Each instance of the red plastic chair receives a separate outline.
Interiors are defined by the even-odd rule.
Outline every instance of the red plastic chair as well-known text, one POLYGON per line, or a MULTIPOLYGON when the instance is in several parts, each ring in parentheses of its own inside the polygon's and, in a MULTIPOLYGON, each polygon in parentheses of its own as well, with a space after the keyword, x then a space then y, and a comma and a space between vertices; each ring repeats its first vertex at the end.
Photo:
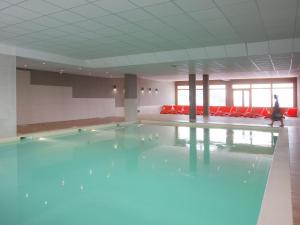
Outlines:
POLYGON ((203 106, 198 106, 197 105, 196 110, 197 115, 203 115, 203 106))
POLYGON ((239 117, 244 116, 242 115, 246 113, 250 110, 249 108, 251 107, 237 107, 236 110, 236 112, 230 113, 229 116, 234 117, 239 117))
POLYGON ((229 110, 229 111, 224 113, 223 116, 229 116, 233 113, 237 112, 237 107, 233 106, 231 106, 229 110))
POLYGON ((213 115, 218 116, 225 116, 229 115, 232 109, 232 107, 228 106, 221 106, 218 111, 213 115))
POLYGON ((182 114, 187 115, 188 115, 190 110, 189 111, 189 106, 183 106, 183 109, 182 114))
POLYGON ((175 105, 174 108, 174 113, 172 114, 181 114, 183 110, 183 106, 181 105, 175 105))
POLYGON ((263 117, 263 113, 265 108, 261 107, 252 107, 252 108, 251 112, 247 113, 246 113, 242 116, 246 117, 253 118, 263 117))
POLYGON ((170 105, 163 105, 161 109, 160 115, 161 114, 168 114, 168 113, 172 108, 172 106, 170 105))
POLYGON ((210 115, 211 115, 215 116, 213 115, 218 111, 219 107, 220 106, 211 106, 210 105, 209 110, 210 115))
POLYGON ((284 114, 285 116, 292 117, 297 117, 298 115, 298 109, 296 108, 289 108, 284 114))

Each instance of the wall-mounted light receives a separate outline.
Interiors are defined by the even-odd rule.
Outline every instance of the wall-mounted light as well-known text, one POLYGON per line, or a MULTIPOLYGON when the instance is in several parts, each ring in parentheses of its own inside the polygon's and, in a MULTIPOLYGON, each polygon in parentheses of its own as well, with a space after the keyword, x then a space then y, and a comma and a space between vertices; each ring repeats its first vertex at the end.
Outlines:
POLYGON ((113 92, 116 93, 117 91, 117 86, 115 85, 113 85, 113 92))
POLYGON ((155 94, 158 94, 158 88, 155 89, 155 94))
POLYGON ((152 93, 152 89, 150 87, 148 90, 149 95, 150 94, 152 93))
POLYGON ((141 89, 141 94, 144 94, 144 90, 145 91, 143 86, 141 89))
POLYGON ((64 73, 64 69, 60 69, 59 74, 63 75, 62 74, 64 73))

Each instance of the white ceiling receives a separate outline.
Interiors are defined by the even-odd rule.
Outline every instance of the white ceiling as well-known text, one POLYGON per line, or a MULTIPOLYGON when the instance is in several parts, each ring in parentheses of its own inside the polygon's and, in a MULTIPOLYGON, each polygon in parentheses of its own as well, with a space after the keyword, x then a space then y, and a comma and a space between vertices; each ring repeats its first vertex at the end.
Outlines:
POLYGON ((0 0, 0 42, 4 43, 81 59, 89 59, 161 51, 238 43, 251 42, 300 37, 299 0, 0 0))
MULTIPOLYGON (((164 63, 157 62, 145 65, 141 64, 122 66, 96 67, 97 63, 113 57, 119 61, 126 58, 119 57, 132 55, 138 58, 143 54, 169 51, 178 54, 174 50, 190 49, 192 50, 210 46, 210 50, 214 51, 213 46, 225 46, 238 43, 266 42, 270 49, 268 41, 282 39, 294 39, 300 37, 300 0, 0 0, 0 44, 38 51, 35 58, 26 57, 27 51, 22 51, 17 60, 18 67, 23 68, 26 64, 28 68, 70 73, 95 76, 119 76, 125 73, 135 73, 155 79, 167 80, 184 79, 191 70, 191 65, 197 73, 209 73, 214 79, 228 79, 244 77, 252 77, 295 76, 299 74, 300 54, 293 51, 275 54, 248 54, 248 45, 245 45, 248 56, 234 57, 228 57, 188 60, 170 60, 164 63), (42 53, 52 54, 50 59, 46 64, 42 64, 42 53), (90 67, 85 62, 89 60, 95 64, 90 67)), ((281 42, 280 46, 285 46, 285 42, 281 42)), ((166 54, 165 58, 170 56, 166 54)))

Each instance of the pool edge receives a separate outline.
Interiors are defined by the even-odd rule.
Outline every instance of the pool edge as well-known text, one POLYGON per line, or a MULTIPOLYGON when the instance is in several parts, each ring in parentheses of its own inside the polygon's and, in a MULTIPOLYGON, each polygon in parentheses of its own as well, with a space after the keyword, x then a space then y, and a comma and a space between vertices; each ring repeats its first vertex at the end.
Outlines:
POLYGON ((130 122, 115 122, 111 123, 103 124, 88 126, 77 126, 70 128, 53 130, 49 131, 36 132, 18 135, 14 137, 0 138, 0 144, 2 143, 6 143, 11 142, 18 141, 22 138, 21 137, 29 138, 29 137, 33 138, 37 138, 45 136, 53 136, 55 135, 66 134, 79 131, 77 130, 80 129, 85 129, 90 130, 88 129, 106 128, 115 126, 120 125, 126 125, 135 124, 139 122, 140 121, 134 121, 130 122))
POLYGON ((268 178, 263 199, 257 225, 293 225, 292 199, 291 192, 290 160, 289 155, 289 148, 288 129, 283 127, 280 131, 276 146, 275 147, 273 159, 268 178))

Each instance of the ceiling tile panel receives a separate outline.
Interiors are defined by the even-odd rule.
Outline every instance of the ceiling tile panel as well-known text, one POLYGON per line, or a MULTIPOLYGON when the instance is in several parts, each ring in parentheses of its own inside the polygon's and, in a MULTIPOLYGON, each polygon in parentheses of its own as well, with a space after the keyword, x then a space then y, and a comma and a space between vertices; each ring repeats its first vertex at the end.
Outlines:
POLYGON ((150 6, 145 7, 145 10, 158 17, 162 17, 166 16, 182 14, 183 12, 183 10, 179 8, 179 7, 174 4, 170 2, 165 3, 156 5, 150 6))
POLYGON ((37 18, 34 21, 34 23, 47 27, 51 28, 56 27, 58 27, 64 25, 65 23, 61 21, 57 20, 56 19, 45 16, 37 18))
POLYGON ((87 5, 80 6, 70 9, 70 11, 71 11, 85 17, 90 18, 94 18, 107 15, 111 13, 110 12, 106 10, 96 6, 96 5, 91 4, 87 4, 87 5))
POLYGON ((161 3, 168 2, 171 0, 130 0, 130 2, 134 3, 136 5, 143 7, 143 6, 147 6, 161 3))
POLYGON ((175 0, 174 3, 180 7, 182 9, 187 12, 189 12, 214 8, 215 6, 214 2, 211 0, 175 0))
POLYGON ((66 0, 68 1, 64 0, 43 0, 49 3, 53 4, 60 7, 64 9, 68 9, 73 8, 77 6, 86 4, 89 1, 85 0, 66 0))
POLYGON ((11 16, 16 16, 24 20, 31 20, 41 16, 42 14, 26 9, 18 6, 11 6, 13 7, 6 8, 0 11, 3 12, 1 13, 7 14, 11 16))
POLYGON ((115 1, 109 0, 99 0, 101 1, 97 1, 93 4, 95 4, 102 8, 110 11, 114 13, 116 13, 132 9, 136 8, 137 6, 133 4, 127 0, 113 0, 115 1))
POLYGON ((196 20, 200 22, 204 22, 206 21, 220 19, 224 19, 224 17, 220 10, 216 8, 212 8, 212 9, 203 10, 192 12, 190 12, 190 16, 194 18, 196 20))
POLYGON ((112 27, 117 26, 128 23, 129 22, 125 20, 118 16, 114 15, 106 15, 108 16, 96 17, 98 18, 93 18, 94 21, 101 23, 105 25, 110 26, 112 27))
POLYGON ((19 6, 29 10, 31 10, 39 13, 45 15, 57 12, 62 10, 61 8, 56 6, 52 4, 50 4, 42 0, 27 0, 17 5, 19 6))
POLYGON ((142 9, 135 9, 131 10, 119 13, 118 15, 123 18, 129 21, 134 22, 143 20, 147 20, 154 19, 154 17, 150 14, 144 10, 142 9))
POLYGON ((84 17, 78 14, 72 12, 66 11, 62 11, 64 12, 61 12, 53 14, 50 15, 50 18, 56 19, 66 23, 73 23, 81 21, 86 20, 86 17, 84 17))

